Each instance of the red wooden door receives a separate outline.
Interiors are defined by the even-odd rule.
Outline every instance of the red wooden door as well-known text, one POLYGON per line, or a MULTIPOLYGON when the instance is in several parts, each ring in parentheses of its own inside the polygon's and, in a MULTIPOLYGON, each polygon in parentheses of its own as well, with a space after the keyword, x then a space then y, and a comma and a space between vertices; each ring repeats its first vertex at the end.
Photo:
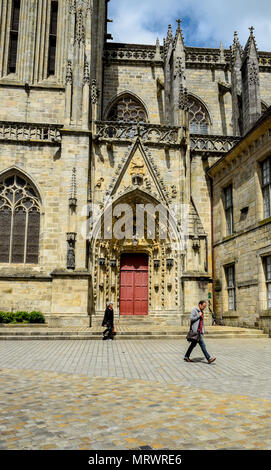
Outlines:
POLYGON ((144 254, 124 254, 121 258, 120 285, 120 315, 148 315, 148 256, 144 254))

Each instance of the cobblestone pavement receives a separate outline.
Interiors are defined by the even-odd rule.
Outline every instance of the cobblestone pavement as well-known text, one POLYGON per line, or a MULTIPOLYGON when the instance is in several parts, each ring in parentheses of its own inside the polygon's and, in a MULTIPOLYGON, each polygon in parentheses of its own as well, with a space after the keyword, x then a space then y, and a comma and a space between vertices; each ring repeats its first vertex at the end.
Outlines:
POLYGON ((0 449, 60 449, 119 450, 150 446, 155 449, 271 449, 271 339, 206 339, 208 352, 217 358, 213 364, 207 364, 198 346, 192 355, 193 363, 184 363, 183 356, 188 344, 185 340, 124 341, 8 341, 0 343, 1 372, 0 391, 0 449))

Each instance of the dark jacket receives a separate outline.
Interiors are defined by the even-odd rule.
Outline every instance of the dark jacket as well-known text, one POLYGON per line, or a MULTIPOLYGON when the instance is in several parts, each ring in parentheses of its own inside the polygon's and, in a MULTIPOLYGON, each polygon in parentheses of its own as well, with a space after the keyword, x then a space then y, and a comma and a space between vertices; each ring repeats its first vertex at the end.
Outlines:
MULTIPOLYGON (((195 307, 192 311, 190 316, 190 320, 195 323, 192 323, 192 329, 195 334, 198 330, 200 325, 200 311, 198 307, 195 307)), ((202 329, 202 334, 206 333, 205 332, 204 326, 204 322, 203 320, 202 329)))
POLYGON ((104 318, 102 323, 102 327, 103 326, 113 327, 114 323, 114 310, 107 307, 105 311, 104 318))

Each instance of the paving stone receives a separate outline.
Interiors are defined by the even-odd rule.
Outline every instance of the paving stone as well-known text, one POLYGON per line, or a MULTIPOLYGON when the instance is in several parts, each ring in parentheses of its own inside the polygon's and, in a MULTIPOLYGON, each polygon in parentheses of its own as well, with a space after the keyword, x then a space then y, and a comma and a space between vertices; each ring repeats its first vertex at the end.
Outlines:
MULTIPOLYGON (((269 339, 247 340, 209 340, 206 348, 217 356, 217 361, 211 365, 204 362, 184 363, 183 356, 188 342, 163 340, 154 342, 126 341, 120 343, 55 341, 30 343, 20 342, 4 342, 0 344, 1 369, 0 398, 1 449, 59 449, 122 450, 150 446, 154 449, 271 449, 271 408, 270 389, 271 343, 269 339), (67 365, 67 350, 73 360, 74 365, 67 365), (120 365, 120 356, 125 366, 120 365)), ((200 349, 194 357, 200 357, 200 349)))

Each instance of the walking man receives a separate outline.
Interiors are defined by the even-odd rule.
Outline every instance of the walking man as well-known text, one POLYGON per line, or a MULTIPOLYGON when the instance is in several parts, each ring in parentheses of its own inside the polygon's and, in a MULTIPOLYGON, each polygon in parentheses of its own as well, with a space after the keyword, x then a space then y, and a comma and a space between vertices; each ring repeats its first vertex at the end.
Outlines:
MULTIPOLYGON (((203 353, 205 356, 209 364, 215 361, 215 358, 210 356, 206 349, 206 346, 203 337, 205 331, 204 326, 204 310, 207 305, 206 301, 202 300, 199 303, 198 307, 196 307, 192 310, 190 318, 191 322, 192 329, 195 333, 198 332, 200 333, 199 340, 199 344, 203 353)), ((191 362, 190 357, 191 353, 196 346, 198 341, 192 341, 185 355, 184 360, 187 362, 191 362)))

